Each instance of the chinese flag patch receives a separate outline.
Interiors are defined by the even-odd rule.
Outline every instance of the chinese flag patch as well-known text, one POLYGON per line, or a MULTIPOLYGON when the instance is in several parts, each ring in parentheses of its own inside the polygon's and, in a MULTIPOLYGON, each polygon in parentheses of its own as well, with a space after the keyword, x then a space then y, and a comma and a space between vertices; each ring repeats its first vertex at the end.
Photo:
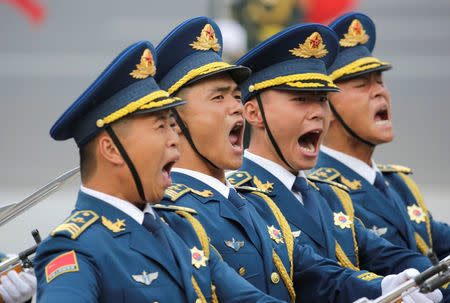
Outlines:
POLYGON ((50 262, 45 268, 47 283, 51 282, 54 278, 64 273, 70 272, 79 271, 79 269, 75 253, 72 249, 72 251, 63 254, 57 257, 50 262))

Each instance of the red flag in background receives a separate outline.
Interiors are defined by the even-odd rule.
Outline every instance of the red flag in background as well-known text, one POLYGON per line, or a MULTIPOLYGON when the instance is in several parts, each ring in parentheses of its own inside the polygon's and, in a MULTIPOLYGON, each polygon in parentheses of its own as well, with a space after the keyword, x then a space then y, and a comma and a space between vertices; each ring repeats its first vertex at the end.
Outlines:
POLYGON ((358 7, 359 1, 357 0, 297 0, 303 9, 304 15, 304 22, 307 23, 311 22, 315 23, 328 24, 335 19, 341 15, 348 12, 353 11, 358 7))
POLYGON ((39 2, 35 0, 0 0, 0 2, 3 2, 12 6, 27 18, 29 22, 33 25, 37 26, 42 24, 45 19, 46 15, 46 9, 43 3, 39 2))

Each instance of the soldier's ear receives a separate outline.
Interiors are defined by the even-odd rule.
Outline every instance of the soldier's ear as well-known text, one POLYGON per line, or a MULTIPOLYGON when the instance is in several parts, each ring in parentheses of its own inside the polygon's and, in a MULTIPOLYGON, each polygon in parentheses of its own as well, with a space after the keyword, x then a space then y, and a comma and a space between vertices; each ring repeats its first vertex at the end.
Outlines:
POLYGON ((105 132, 102 132, 99 137, 97 148, 98 146, 98 151, 99 157, 113 165, 123 165, 126 163, 125 162, 117 147, 114 143, 110 136, 105 132))
POLYGON ((244 107, 245 117, 248 123, 253 127, 260 128, 264 128, 264 124, 261 112, 256 100, 256 98, 251 99, 245 103, 244 107))

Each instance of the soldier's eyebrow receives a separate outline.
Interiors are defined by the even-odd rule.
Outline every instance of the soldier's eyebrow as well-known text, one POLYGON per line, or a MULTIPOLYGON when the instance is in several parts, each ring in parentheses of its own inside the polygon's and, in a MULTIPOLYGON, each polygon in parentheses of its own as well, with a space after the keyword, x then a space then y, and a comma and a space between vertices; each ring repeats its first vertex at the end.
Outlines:
POLYGON ((223 86, 219 86, 213 87, 208 90, 211 92, 219 92, 234 91, 238 90, 238 86, 236 85, 227 85, 223 86))

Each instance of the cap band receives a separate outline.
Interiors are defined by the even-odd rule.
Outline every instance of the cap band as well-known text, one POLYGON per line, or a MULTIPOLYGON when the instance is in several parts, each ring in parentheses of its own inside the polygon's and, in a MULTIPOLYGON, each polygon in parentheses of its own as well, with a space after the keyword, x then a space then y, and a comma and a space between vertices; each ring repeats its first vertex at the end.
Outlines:
POLYGON ((229 64, 225 62, 213 62, 208 64, 207 64, 195 69, 190 70, 187 74, 180 79, 168 89, 168 93, 171 95, 179 89, 185 84, 189 81, 201 75, 203 75, 217 71, 223 69, 235 66, 229 64))
POLYGON ((322 87, 326 86, 329 87, 337 88, 329 76, 323 74, 317 73, 305 73, 303 74, 296 74, 287 76, 283 76, 277 77, 273 79, 263 81, 249 86, 249 92, 259 91, 260 90, 271 87, 285 84, 294 87, 303 87, 307 88, 322 87), (299 82, 302 81, 310 81, 319 80, 325 83, 311 82, 299 82))
POLYGON ((336 70, 331 74, 330 73, 330 77, 333 81, 338 79, 346 75, 352 74, 371 69, 381 66, 385 66, 390 65, 390 64, 386 62, 382 62, 378 59, 373 57, 366 57, 357 60, 343 67, 336 70))
POLYGON ((169 98, 169 93, 163 90, 159 90, 149 94, 135 101, 128 104, 124 107, 118 110, 102 119, 97 120, 96 124, 99 128, 111 123, 140 109, 148 109, 163 106, 169 104, 182 99, 176 98, 169 98), (167 98, 162 100, 153 102, 152 101, 156 100, 161 98, 167 98))

